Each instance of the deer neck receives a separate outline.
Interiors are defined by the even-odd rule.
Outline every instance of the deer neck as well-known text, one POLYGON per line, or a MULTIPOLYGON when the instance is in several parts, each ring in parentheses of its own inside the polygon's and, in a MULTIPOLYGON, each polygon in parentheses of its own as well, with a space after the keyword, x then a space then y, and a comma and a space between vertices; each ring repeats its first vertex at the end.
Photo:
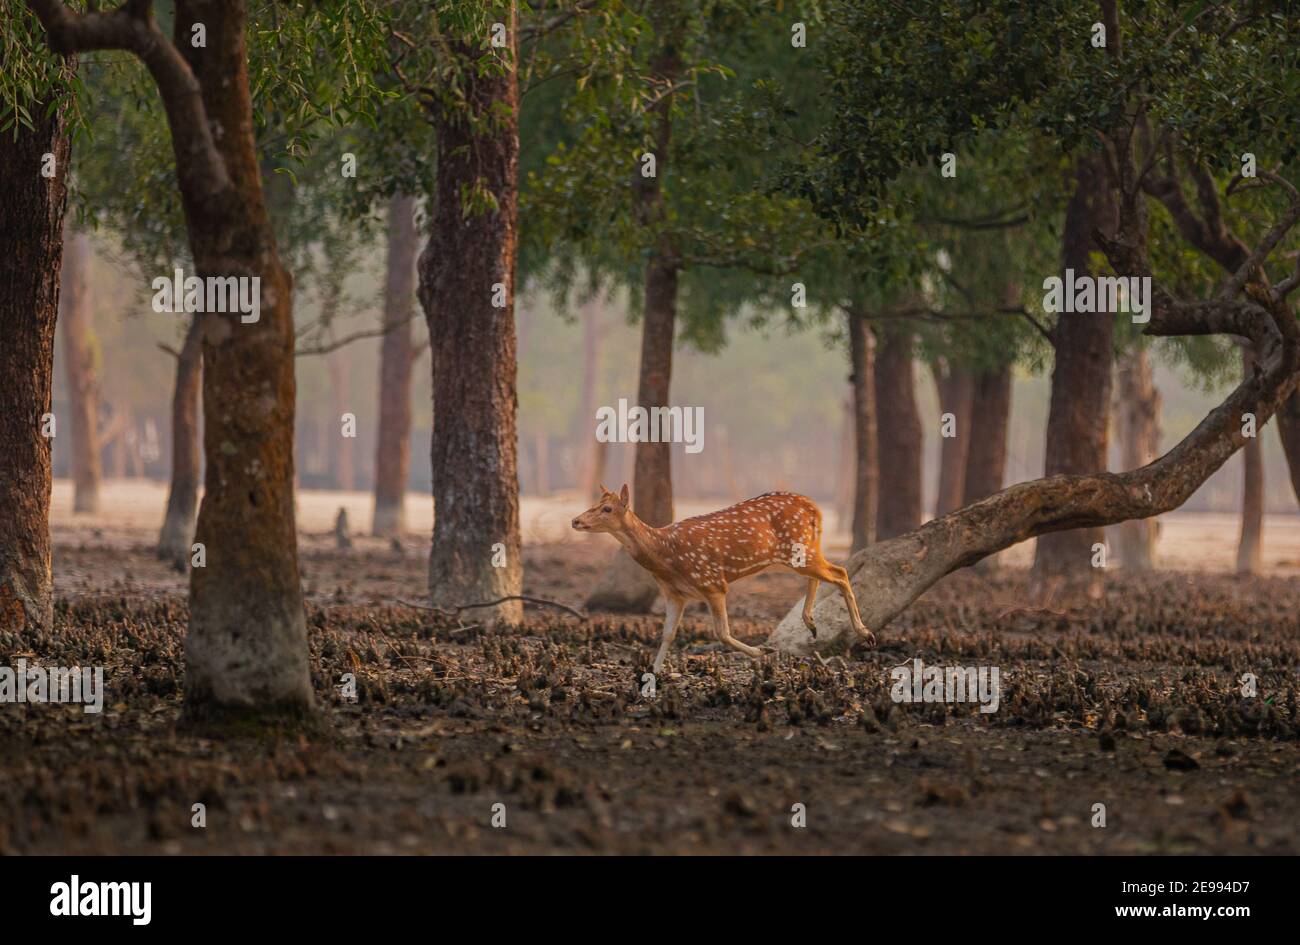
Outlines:
POLYGON ((619 541, 637 563, 652 571, 663 565, 660 559, 661 546, 658 539, 661 529, 651 527, 630 512, 628 527, 622 531, 614 533, 614 537, 619 541))

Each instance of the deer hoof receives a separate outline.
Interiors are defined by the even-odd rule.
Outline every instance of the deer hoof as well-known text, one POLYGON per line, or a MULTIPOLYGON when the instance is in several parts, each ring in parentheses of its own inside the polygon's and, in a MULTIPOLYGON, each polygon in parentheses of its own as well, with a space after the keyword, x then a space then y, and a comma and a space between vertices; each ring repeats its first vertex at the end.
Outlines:
POLYGON ((808 630, 813 638, 816 639, 818 637, 816 624, 810 621, 805 624, 808 630))
POLYGON ((877 643, 874 633, 868 629, 864 629, 859 632, 862 639, 868 646, 874 648, 877 644, 877 643))

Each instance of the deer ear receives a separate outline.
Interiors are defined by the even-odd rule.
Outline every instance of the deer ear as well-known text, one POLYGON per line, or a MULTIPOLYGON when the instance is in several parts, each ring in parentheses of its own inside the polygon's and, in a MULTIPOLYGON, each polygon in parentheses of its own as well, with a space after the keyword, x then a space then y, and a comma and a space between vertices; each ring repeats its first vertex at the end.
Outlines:
POLYGON ((602 483, 600 483, 599 486, 602 496, 604 495, 611 494, 607 487, 602 483))
POLYGON ((625 482, 620 491, 620 499, 625 506, 629 505, 629 489, 627 484, 625 482))

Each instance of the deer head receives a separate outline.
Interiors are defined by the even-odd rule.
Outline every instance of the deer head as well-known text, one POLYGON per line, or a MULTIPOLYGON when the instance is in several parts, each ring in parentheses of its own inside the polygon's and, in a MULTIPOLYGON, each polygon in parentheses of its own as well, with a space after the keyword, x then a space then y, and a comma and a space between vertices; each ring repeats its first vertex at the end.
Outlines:
POLYGON ((572 526, 575 530, 584 531, 614 533, 626 530, 629 514, 629 488, 625 483, 618 494, 611 492, 601 485, 602 494, 598 503, 571 521, 572 526))

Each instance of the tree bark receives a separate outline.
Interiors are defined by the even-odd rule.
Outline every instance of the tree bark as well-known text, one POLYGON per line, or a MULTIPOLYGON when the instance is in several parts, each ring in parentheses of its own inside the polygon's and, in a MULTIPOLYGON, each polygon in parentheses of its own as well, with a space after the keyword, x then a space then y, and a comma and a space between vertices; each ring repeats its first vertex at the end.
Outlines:
MULTIPOLYGON (((1055 357, 1046 440, 1045 475, 1093 473, 1106 470, 1108 425, 1111 385, 1114 315, 1107 313, 1084 314, 1060 312, 1053 334, 1055 357)), ((1062 275, 1072 268, 1077 278, 1092 275, 1089 256, 1096 246, 1092 234, 1096 228, 1111 226, 1111 203, 1105 174, 1097 157, 1081 157, 1076 161, 1075 191, 1067 207, 1062 252, 1062 275)), ((1033 573, 1038 594, 1049 597, 1061 585, 1095 596, 1101 593, 1103 570, 1093 566, 1093 545, 1104 542, 1104 531, 1095 527, 1045 535, 1037 544, 1033 573)))
POLYGON ((54 343, 59 304, 67 169, 71 151, 64 106, 47 115, 46 102, 29 105, 33 128, 9 129, 0 135, 0 230, 8 247, 0 256, 0 424, 0 631, 47 631, 52 627, 53 599, 49 522, 52 441, 43 432, 46 415, 51 413, 54 343), (42 172, 48 154, 53 158, 53 176, 47 178, 42 172))
MULTIPOLYGON (((1262 567, 1262 534, 1263 530, 1265 473, 1260 432, 1257 427, 1256 436, 1246 439, 1241 451, 1243 462, 1243 486, 1240 535, 1236 561, 1236 573, 1246 575, 1259 573, 1262 567)), ((1243 348, 1242 355, 1243 376, 1249 377, 1254 367, 1255 361, 1251 348, 1243 348)))
POLYGON ((96 361, 98 347, 93 326, 89 277, 92 252, 88 235, 66 226, 60 310, 65 375, 71 417, 71 469, 74 486, 74 513, 92 514, 98 511, 101 474, 98 427, 99 381, 96 361))
POLYGON ((415 291, 415 268, 417 237, 414 219, 415 200, 410 196, 397 195, 390 201, 388 211, 387 252, 384 304, 384 333, 381 350, 378 440, 376 451, 372 534, 383 537, 400 536, 406 529, 404 498, 409 478, 411 409, 410 398, 413 358, 411 314, 415 291))
POLYGON ((197 315, 192 318, 177 360, 172 406, 172 461, 168 501, 157 549, 158 557, 171 563, 178 570, 184 570, 188 565, 194 533, 201 468, 199 414, 202 371, 202 333, 201 320, 197 315))
POLYGON ((330 431, 330 465, 334 487, 342 491, 352 491, 355 487, 355 436, 345 436, 343 416, 349 413, 355 415, 356 411, 351 395, 351 374, 345 349, 339 349, 327 355, 327 370, 330 378, 332 410, 327 426, 330 431))
MULTIPOLYGON (((518 140, 517 36, 513 3, 507 25, 509 46, 481 50, 477 41, 454 41, 450 50, 464 67, 463 102, 437 113, 437 179, 430 239, 419 261, 419 295, 429 327, 433 366, 432 485, 435 509, 428 593, 434 606, 453 607, 522 593, 517 455, 516 343, 514 305, 518 140), (463 195, 476 189, 492 196, 493 209, 462 207, 463 195), (484 56, 503 57, 502 68, 479 69, 484 56)), ((475 611, 475 620, 516 625, 522 618, 521 602, 511 601, 475 611)))
POLYGON ((932 369, 937 391, 941 415, 952 414, 954 422, 952 437, 941 437, 939 480, 936 497, 935 517, 944 515, 962 505, 971 439, 971 411, 974 392, 974 378, 969 370, 954 364, 942 365, 934 364, 932 369))
POLYGON ((973 385, 969 447, 962 501, 961 505, 968 505, 1002 490, 1004 484, 1012 385, 1012 369, 1009 364, 979 375, 973 385))
MULTIPOLYGON (((669 405, 679 272, 676 251, 666 236, 659 236, 651 250, 645 278, 638 405, 648 410, 669 405)), ((634 512, 650 526, 663 526, 673 521, 673 503, 670 442, 641 442, 636 444, 632 499, 634 512)), ((658 595, 658 584, 621 548, 586 601, 587 609, 648 613, 658 595)), ((650 111, 654 119, 655 177, 637 179, 639 214, 648 227, 658 227, 664 212, 664 196, 661 181, 670 160, 672 93, 663 95, 650 111)), ((682 68, 675 38, 682 28, 675 2, 662 2, 653 9, 654 26, 660 35, 660 46, 651 62, 651 72, 668 87, 673 86, 682 68)))
POLYGON ((1288 466, 1293 491, 1300 502, 1300 394, 1293 394, 1279 411, 1277 416, 1279 437, 1288 466))
POLYGON ((922 429, 916 404, 911 334, 891 332, 879 340, 875 362, 875 399, 877 410, 877 428, 879 483, 876 522, 878 540, 893 538, 919 526, 922 518, 922 429))
POLYGON ((854 447, 852 490, 852 551, 861 550, 876 540, 876 515, 879 498, 878 429, 875 395, 875 339, 861 313, 850 313, 847 317, 847 327, 850 339, 852 406, 852 436, 854 447))
MULTIPOLYGON (((1116 394, 1114 405, 1116 434, 1119 442, 1121 470, 1131 470, 1145 466, 1159 456, 1161 396, 1155 387, 1151 365, 1145 348, 1133 348, 1118 362, 1116 374, 1116 394)), ((1156 542, 1159 532, 1159 522, 1153 518, 1125 521, 1111 529, 1116 559, 1121 566, 1129 570, 1148 571, 1156 567, 1156 542)))
MULTIPOLYGON (((265 205, 255 145, 245 43, 246 10, 240 1, 177 0, 174 41, 198 81, 208 125, 223 130, 213 139, 230 186, 223 198, 211 199, 205 192, 213 183, 181 174, 182 197, 195 267, 201 277, 232 276, 260 279, 260 316, 256 322, 244 322, 240 314, 202 314, 205 486, 194 539, 205 547, 206 566, 192 568, 185 704, 188 717, 196 721, 232 721, 243 718, 300 717, 314 710, 298 560, 293 495, 295 386, 292 281, 279 256, 265 205), (193 25, 206 25, 207 48, 190 46, 193 25)), ((197 128, 173 125, 172 132, 178 167, 187 161, 197 128)))
POLYGON ((598 296, 594 295, 583 307, 582 318, 583 346, 583 382, 578 416, 575 423, 575 440, 580 451, 579 490, 585 501, 596 501, 600 495, 600 484, 603 480, 608 445, 594 437, 595 414, 598 407, 601 338, 603 331, 601 323, 601 305, 598 296))

